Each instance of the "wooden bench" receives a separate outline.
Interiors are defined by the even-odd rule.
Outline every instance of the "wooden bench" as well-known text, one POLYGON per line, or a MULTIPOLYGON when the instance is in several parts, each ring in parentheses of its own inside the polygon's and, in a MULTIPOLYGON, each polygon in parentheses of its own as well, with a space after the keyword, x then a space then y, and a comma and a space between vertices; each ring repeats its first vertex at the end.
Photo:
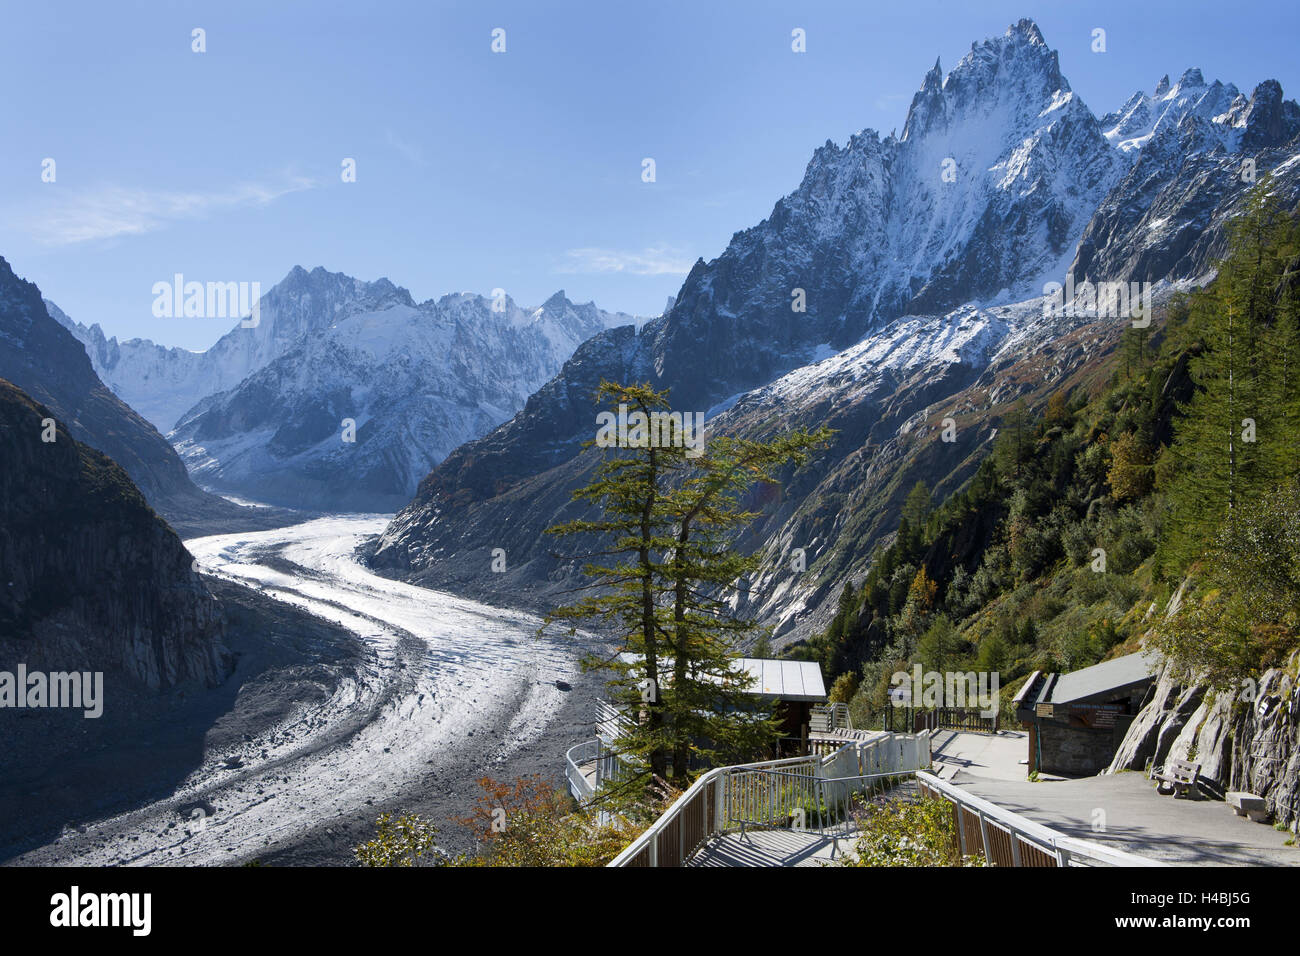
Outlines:
POLYGON ((1153 775, 1159 782, 1158 791, 1165 794, 1172 793, 1177 797, 1189 795, 1196 790, 1201 765, 1183 760, 1174 760, 1164 768, 1153 775))
POLYGON ((1225 800, 1231 805, 1238 816, 1248 816, 1253 822, 1266 823, 1269 816, 1266 800, 1258 795, 1246 792, 1228 792, 1225 796, 1225 800))

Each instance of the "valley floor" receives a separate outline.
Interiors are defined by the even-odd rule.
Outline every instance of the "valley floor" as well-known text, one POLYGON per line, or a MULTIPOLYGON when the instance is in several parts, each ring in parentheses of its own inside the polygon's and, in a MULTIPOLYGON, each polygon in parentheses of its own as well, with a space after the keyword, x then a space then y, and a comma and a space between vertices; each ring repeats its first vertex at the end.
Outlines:
MULTIPOLYGON (((538 772, 561 787, 562 752, 590 734, 590 709, 598 680, 581 674, 576 660, 583 649, 571 640, 536 637, 537 618, 375 576, 355 556, 362 543, 382 530, 388 518, 377 516, 332 516, 278 529, 210 536, 186 542, 204 572, 220 580, 215 589, 227 604, 232 591, 328 626, 337 634, 350 633, 351 652, 333 649, 334 662, 323 671, 309 652, 246 676, 228 712, 212 723, 182 777, 135 808, 88 823, 72 817, 54 841, 13 854, 7 862, 32 865, 195 864, 333 864, 351 862, 351 846, 373 835, 375 817, 383 810, 420 812, 442 829, 438 846, 451 851, 469 849, 468 835, 447 820, 469 814, 483 774, 505 779, 538 772)), ((267 655, 279 634, 239 636, 232 644, 245 668, 249 656, 267 655)), ((42 780, 35 780, 26 797, 39 793, 42 780)), ((156 774, 148 754, 136 758, 156 774)), ((302 631, 275 625, 272 632, 302 631)))

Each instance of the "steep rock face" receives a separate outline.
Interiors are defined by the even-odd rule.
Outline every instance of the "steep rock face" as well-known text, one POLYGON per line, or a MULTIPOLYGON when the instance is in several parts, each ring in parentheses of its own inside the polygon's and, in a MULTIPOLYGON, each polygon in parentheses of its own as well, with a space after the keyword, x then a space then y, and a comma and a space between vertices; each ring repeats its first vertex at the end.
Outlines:
POLYGON ((103 671, 127 674, 151 688, 161 689, 192 680, 212 685, 224 680, 232 664, 221 642, 221 625, 212 599, 191 567, 192 558, 168 526, 152 511, 124 471, 104 455, 75 440, 60 420, 51 442, 43 441, 44 421, 54 415, 7 381, 0 382, 0 521, 0 665, 10 671, 20 661, 31 670, 103 671))
POLYGON ((197 479, 215 487, 288 506, 359 511, 393 511, 409 500, 421 478, 454 448, 491 430, 523 407, 526 399, 552 377, 578 344, 610 326, 635 322, 630 316, 602 312, 594 304, 574 305, 560 291, 535 310, 523 310, 510 301, 460 293, 416 305, 404 289, 391 287, 385 295, 339 308, 330 321, 230 390, 204 400, 181 419, 171 437, 197 479))
POLYGON ((49 314, 36 286, 17 277, 7 262, 0 257, 0 377, 10 381, 47 408, 74 438, 107 454, 123 468, 152 505, 170 519, 230 513, 239 509, 201 491, 192 481, 176 453, 158 431, 104 386, 97 376, 81 344, 49 314))
MULTIPOLYGON (((1249 99, 1217 81, 1207 86, 1197 70, 1188 70, 1176 85, 1158 97, 1134 94, 1150 105, 1147 119, 1131 130, 1123 117, 1111 131, 1133 161, 1132 168, 1099 207, 1085 231, 1071 268, 1076 280, 1154 282, 1166 278, 1206 276, 1225 247, 1225 224, 1240 212, 1247 193, 1264 174, 1273 173, 1275 189, 1282 201, 1293 205, 1300 200, 1300 109, 1294 101, 1283 101, 1281 88, 1273 79, 1260 84, 1249 99)), ((1132 116, 1140 113, 1141 104, 1130 109, 1132 116)))
POLYGON ((870 130, 857 134, 842 148, 829 142, 814 153, 800 187, 779 202, 766 222, 736 235, 721 257, 692 271, 661 327, 645 330, 656 385, 674 387, 674 404, 703 409, 727 397, 764 383, 806 361, 843 348, 901 315, 939 315, 964 303, 1001 296, 1009 300, 1042 291, 1043 281, 1061 272, 1093 210, 1120 175, 1122 166, 1091 114, 1060 73, 1056 57, 1031 21, 1020 21, 1003 36, 978 43, 945 78, 937 63, 915 95, 901 139, 881 139, 870 130), (791 313, 793 289, 805 290, 807 313, 791 313))
POLYGON ((1193 710, 1198 706, 1203 693, 1173 680, 1171 674, 1163 671, 1160 677, 1150 690, 1142 708, 1131 724, 1109 768, 1111 772, 1120 769, 1143 769, 1160 754, 1167 753, 1173 739, 1181 732, 1193 710), (1162 738, 1164 742, 1164 750, 1160 750, 1162 738))
POLYGON ((1250 792, 1265 797, 1275 820, 1292 826, 1300 812, 1300 686, 1291 674, 1298 662, 1294 656, 1285 669, 1270 669, 1263 674, 1257 690, 1249 693, 1234 690, 1210 694, 1204 686, 1188 679, 1169 663, 1164 667, 1147 703, 1134 721, 1107 772, 1145 769, 1149 760, 1158 767, 1180 759, 1199 763, 1208 790, 1217 796, 1232 790, 1250 792))

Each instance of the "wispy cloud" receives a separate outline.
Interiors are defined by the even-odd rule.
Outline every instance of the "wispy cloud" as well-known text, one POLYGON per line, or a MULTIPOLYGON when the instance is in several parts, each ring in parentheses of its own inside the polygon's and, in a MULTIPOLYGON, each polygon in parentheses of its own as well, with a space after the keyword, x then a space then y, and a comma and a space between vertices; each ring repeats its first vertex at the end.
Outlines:
POLYGON ((115 186, 78 190, 61 187, 49 191, 49 204, 43 203, 28 216, 27 227, 37 241, 47 245, 64 245, 148 233, 176 221, 198 219, 222 209, 266 205, 287 194, 313 188, 317 183, 310 178, 294 176, 273 183, 245 182, 212 192, 179 192, 115 186))
POLYGON ((695 261, 674 248, 660 246, 647 248, 639 252, 622 251, 590 247, 566 250, 564 261, 556 271, 563 273, 625 273, 635 275, 686 275, 695 261))
POLYGON ((393 148, 414 165, 423 166, 428 166, 422 149, 406 141, 400 137, 391 129, 386 129, 386 140, 389 146, 393 148))

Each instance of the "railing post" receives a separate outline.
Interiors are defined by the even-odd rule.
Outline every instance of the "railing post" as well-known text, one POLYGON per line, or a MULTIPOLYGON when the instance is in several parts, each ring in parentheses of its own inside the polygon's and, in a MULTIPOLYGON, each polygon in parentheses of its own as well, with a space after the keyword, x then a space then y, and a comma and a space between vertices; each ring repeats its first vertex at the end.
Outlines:
POLYGON ((677 823, 678 835, 678 867, 684 867, 685 863, 685 850, 684 846, 685 820, 688 808, 678 815, 677 823))

